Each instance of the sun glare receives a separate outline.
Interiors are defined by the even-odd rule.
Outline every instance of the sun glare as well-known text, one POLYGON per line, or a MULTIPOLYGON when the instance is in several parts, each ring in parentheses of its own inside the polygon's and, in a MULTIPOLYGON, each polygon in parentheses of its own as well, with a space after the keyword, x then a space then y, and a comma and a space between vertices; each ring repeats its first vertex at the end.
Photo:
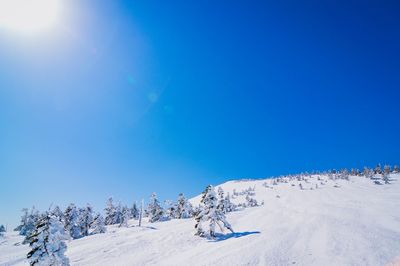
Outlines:
POLYGON ((58 20, 60 8, 60 0, 0 0, 0 30, 4 29, 9 30, 14 32, 31 34, 45 31, 54 27, 58 20))

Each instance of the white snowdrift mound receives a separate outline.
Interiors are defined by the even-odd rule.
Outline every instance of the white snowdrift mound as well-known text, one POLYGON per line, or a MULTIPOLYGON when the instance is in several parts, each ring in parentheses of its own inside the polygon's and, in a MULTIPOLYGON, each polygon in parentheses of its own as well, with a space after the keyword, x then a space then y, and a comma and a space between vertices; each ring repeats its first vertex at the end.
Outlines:
MULTIPOLYGON (((282 182, 272 186, 273 180, 239 181, 230 181, 220 186, 232 195, 234 189, 238 192, 255 186, 255 198, 260 202, 264 200, 265 205, 231 213, 226 216, 237 233, 224 235, 213 241, 194 236, 194 219, 176 220, 151 224, 145 223, 143 228, 136 227, 136 221, 131 220, 131 228, 108 227, 108 233, 91 236, 68 242, 67 254, 72 265, 254 265, 400 265, 400 188, 399 175, 391 174, 391 184, 377 185, 364 177, 350 177, 350 181, 344 180, 331 180, 326 176, 312 176, 306 181, 294 181, 282 182), (304 191, 298 187, 302 183, 304 191)), ((0 241, 0 265, 28 265, 25 257, 30 247, 18 244, 23 239, 14 232, 9 232, 0 241)), ((233 201, 237 203, 244 202, 244 196, 238 196, 233 201)), ((195 197, 192 202, 198 202, 200 197, 195 197)))

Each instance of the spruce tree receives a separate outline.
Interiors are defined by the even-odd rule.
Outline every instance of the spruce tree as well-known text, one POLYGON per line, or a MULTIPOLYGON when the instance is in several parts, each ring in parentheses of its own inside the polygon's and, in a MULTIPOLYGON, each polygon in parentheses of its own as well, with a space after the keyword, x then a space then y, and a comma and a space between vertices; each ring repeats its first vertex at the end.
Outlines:
POLYGON ((81 235, 84 236, 88 236, 90 227, 93 222, 93 210, 91 206, 92 205, 87 204, 87 206, 80 211, 79 219, 78 223, 80 227, 81 235))
POLYGON ((382 172, 382 168, 380 163, 375 167, 374 172, 376 174, 381 174, 382 172))
POLYGON ((230 195, 228 191, 226 198, 225 196, 225 201, 224 203, 226 212, 231 212, 235 210, 237 208, 235 204, 230 201, 230 195))
POLYGON ((258 203, 256 199, 252 198, 248 195, 247 195, 245 199, 246 199, 246 206, 249 207, 254 207, 258 206, 258 203))
POLYGON ((103 216, 99 213, 97 213, 92 224, 91 225, 91 229, 90 227, 91 232, 89 233, 94 234, 105 233, 106 231, 105 222, 103 216))
MULTIPOLYGON (((24 241, 21 243, 26 244, 28 243, 28 239, 27 239, 32 233, 35 229, 35 226, 37 222, 40 217, 39 212, 34 208, 36 207, 32 207, 30 212, 26 217, 26 219, 22 227, 21 228, 20 235, 24 235, 25 237, 24 241)), ((25 219, 25 212, 24 210, 24 214, 21 220, 25 219)))
POLYGON ((60 222, 63 222, 61 223, 65 224, 65 219, 64 214, 60 208, 60 207, 56 205, 51 211, 51 214, 58 218, 60 222))
POLYGON ((49 213, 45 213, 38 221, 32 234, 28 238, 29 243, 31 250, 27 255, 28 260, 29 258, 30 265, 44 265, 42 266, 53 265, 65 266, 69 265, 69 260, 64 254, 67 248, 67 247, 64 241, 68 239, 68 237, 65 231, 63 224, 59 220, 59 218, 49 213))
POLYGON ((389 175, 391 172, 391 166, 389 165, 385 165, 384 168, 383 173, 387 175, 389 175))
POLYGON ((80 238, 82 235, 81 227, 79 223, 80 221, 80 212, 77 208, 72 202, 65 210, 64 214, 65 224, 65 229, 68 234, 74 239, 80 238))
POLYGON ((140 218, 139 217, 139 210, 137 206, 137 204, 138 203, 134 202, 131 209, 131 218, 136 219, 140 218))
POLYGON ((149 222, 154 223, 152 222, 162 221, 164 218, 164 211, 159 202, 157 198, 156 192, 151 195, 150 201, 147 208, 148 218, 149 216, 149 222))
POLYGON ((393 173, 400 173, 400 167, 397 165, 396 164, 393 168, 393 173))
POLYGON ((116 208, 113 203, 113 199, 114 198, 110 197, 107 202, 107 206, 105 209, 105 224, 108 225, 116 224, 117 216, 117 212, 116 208))
POLYGON ((114 225, 115 224, 120 224, 122 222, 123 216, 123 206, 122 208, 121 203, 119 203, 116 208, 115 217, 114 225))
POLYGON ((27 208, 23 208, 22 210, 23 214, 21 217, 20 225, 19 225, 13 230, 15 231, 19 231, 20 236, 21 235, 25 235, 25 230, 28 218, 28 210, 27 208))
POLYGON ((166 200, 165 203, 166 208, 165 211, 165 216, 169 219, 173 219, 178 218, 177 208, 177 204, 175 203, 171 200, 166 200))
POLYGON ((176 218, 180 219, 187 218, 191 217, 193 213, 193 207, 191 203, 187 200, 183 193, 181 193, 178 195, 177 206, 177 211, 176 209, 177 216, 176 218))
POLYGON ((391 174, 384 172, 382 175, 382 179, 385 183, 386 184, 390 184, 390 180, 389 175, 391 174))
POLYGON ((224 226, 228 229, 233 233, 233 230, 231 226, 226 220, 224 213, 218 208, 218 199, 214 190, 213 186, 209 185, 203 193, 199 208, 199 212, 195 216, 196 223, 195 227, 196 231, 196 235, 203 237, 207 237, 208 236, 212 238, 216 238, 215 230, 215 226, 218 225, 222 231, 224 226), (207 222, 208 230, 203 228, 203 223, 207 222))
MULTIPOLYGON (((31 211, 29 212, 27 208, 22 208, 23 215, 22 215, 20 224, 16 229, 15 227, 15 231, 19 231, 19 234, 25 236, 29 236, 33 231, 35 227, 35 225, 39 217, 39 212, 34 208, 36 207, 32 207, 31 211)), ((22 242, 26 244, 26 241, 22 242)))
POLYGON ((0 236, 3 236, 6 231, 5 226, 4 225, 0 225, 0 236))
POLYGON ((128 227, 128 222, 131 216, 131 212, 129 208, 127 207, 122 207, 122 211, 121 220, 119 226, 120 227, 128 227))
POLYGON ((368 168, 369 167, 364 167, 363 175, 367 178, 371 179, 373 177, 373 173, 372 169, 368 168))
POLYGON ((218 204, 217 208, 223 212, 224 213, 226 213, 225 199, 224 195, 224 191, 220 186, 217 191, 218 197, 218 204))

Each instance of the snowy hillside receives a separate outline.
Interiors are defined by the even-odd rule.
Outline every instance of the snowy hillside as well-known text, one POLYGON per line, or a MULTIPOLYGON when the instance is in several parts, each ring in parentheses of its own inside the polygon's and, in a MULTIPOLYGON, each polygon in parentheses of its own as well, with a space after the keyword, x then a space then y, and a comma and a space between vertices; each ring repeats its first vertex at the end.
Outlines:
MULTIPOLYGON (((232 181, 219 185, 230 194, 234 203, 239 204, 246 202, 246 194, 257 200, 261 206, 247 208, 226 214, 227 218, 235 231, 234 235, 227 231, 216 239, 212 240, 194 236, 194 219, 183 219, 152 223, 145 222, 142 227, 137 227, 137 221, 130 219, 130 227, 108 226, 107 232, 67 242, 68 248, 66 253, 72 265, 375 265, 400 265, 400 174, 390 174, 390 184, 361 176, 350 176, 349 180, 339 179, 326 175, 309 175, 276 179, 232 181)), ((0 265, 27 265, 26 255, 29 250, 29 246, 20 244, 23 238, 15 232, 9 232, 0 239, 0 265)), ((195 206, 201 200, 199 196, 190 200, 195 206)))

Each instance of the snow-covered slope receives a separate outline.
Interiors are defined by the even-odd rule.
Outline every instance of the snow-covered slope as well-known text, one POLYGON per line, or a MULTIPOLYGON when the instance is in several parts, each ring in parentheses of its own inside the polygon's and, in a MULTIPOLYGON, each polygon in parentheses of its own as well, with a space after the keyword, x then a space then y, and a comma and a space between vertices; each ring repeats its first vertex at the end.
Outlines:
MULTIPOLYGON (((213 241, 194 236, 194 219, 175 220, 150 224, 146 222, 142 228, 136 227, 137 222, 132 220, 129 228, 108 227, 108 232, 68 242, 67 255, 70 259, 72 265, 375 265, 400 265, 400 188, 399 175, 391 174, 391 184, 377 185, 370 178, 351 176, 349 180, 334 180, 325 175, 306 176, 301 180, 286 178, 280 180, 274 186, 274 179, 261 180, 232 181, 219 185, 227 192, 238 195, 232 200, 237 204, 245 202, 243 190, 254 187, 255 197, 260 204, 264 200, 264 205, 226 214, 236 233, 222 236, 213 241)), ((28 251, 27 245, 18 245, 22 238, 13 232, 0 239, 0 265, 26 265, 25 255, 28 251)), ((199 202, 200 196, 190 200, 194 203, 199 202)))

